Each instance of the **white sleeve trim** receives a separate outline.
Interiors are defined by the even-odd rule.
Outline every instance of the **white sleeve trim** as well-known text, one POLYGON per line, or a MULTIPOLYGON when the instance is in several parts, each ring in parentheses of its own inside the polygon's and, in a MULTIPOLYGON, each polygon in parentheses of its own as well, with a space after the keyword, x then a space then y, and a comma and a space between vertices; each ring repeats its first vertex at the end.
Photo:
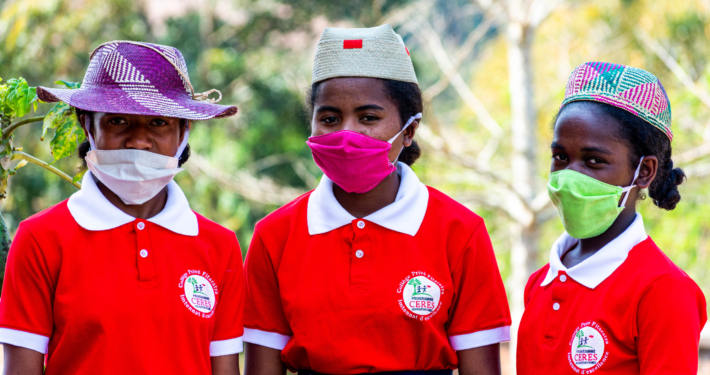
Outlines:
POLYGON ((8 344, 33 350, 46 355, 48 349, 49 337, 44 336, 23 331, 6 328, 0 328, 0 343, 4 344, 8 344))
POLYGON ((221 356, 241 353, 243 350, 243 342, 242 337, 238 337, 231 339, 226 340, 214 341, 210 342, 209 351, 211 357, 221 356))
POLYGON ((274 332, 263 331, 256 329, 244 328, 244 341, 250 343, 256 344, 278 350, 283 350, 283 349, 291 338, 291 336, 282 335, 274 332))
POLYGON ((497 328, 460 335, 452 336, 449 337, 450 342, 454 350, 459 351, 498 343, 510 341, 510 325, 497 328))

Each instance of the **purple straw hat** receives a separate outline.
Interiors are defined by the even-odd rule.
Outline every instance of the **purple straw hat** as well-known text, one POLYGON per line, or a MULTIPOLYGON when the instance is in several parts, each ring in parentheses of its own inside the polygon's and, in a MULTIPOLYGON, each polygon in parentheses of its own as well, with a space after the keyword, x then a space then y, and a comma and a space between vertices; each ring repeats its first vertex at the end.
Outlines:
POLYGON ((88 69, 80 89, 68 89, 37 87, 38 98, 45 102, 63 101, 69 105, 87 111, 172 117, 193 120, 204 120, 231 116, 237 113, 237 107, 214 104, 221 99, 221 93, 215 89, 196 94, 189 80, 185 61, 180 51, 172 47, 132 41, 113 41, 101 45, 92 52, 88 69), (217 100, 206 98, 214 91, 220 96, 217 100))

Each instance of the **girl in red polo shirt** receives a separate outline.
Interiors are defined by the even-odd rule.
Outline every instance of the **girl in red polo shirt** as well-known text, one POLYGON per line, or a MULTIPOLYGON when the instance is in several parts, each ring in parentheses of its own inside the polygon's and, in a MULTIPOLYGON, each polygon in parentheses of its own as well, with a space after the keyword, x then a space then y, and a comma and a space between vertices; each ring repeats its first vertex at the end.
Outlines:
POLYGON ((510 318, 506 296, 486 228, 480 217, 435 189, 423 185, 409 166, 419 157, 419 149, 413 139, 422 111, 422 101, 409 54, 401 39, 388 25, 367 29, 325 29, 316 52, 309 103, 312 111, 312 135, 307 142, 316 162, 325 174, 318 187, 259 221, 245 263, 247 304, 245 310, 246 374, 285 374, 287 368, 300 374, 355 374, 380 372, 450 374, 457 366, 462 374, 500 374, 499 343, 509 340, 510 318))
POLYGON ((21 222, 10 250, 0 304, 0 342, 4 346, 5 373, 21 375, 174 374, 239 374, 238 354, 242 349, 243 274, 240 249, 234 233, 193 212, 179 186, 172 179, 189 156, 187 145, 190 121, 235 115, 237 108, 198 100, 204 96, 193 92, 181 53, 172 47, 126 41, 105 43, 95 50, 80 90, 37 88, 38 97, 45 102, 63 101, 76 108, 89 141, 79 148, 89 170, 83 178, 81 190, 66 200, 21 222))
POLYGON ((694 281, 669 260, 645 232, 642 218, 635 208, 641 189, 647 189, 655 205, 666 210, 673 210, 681 198, 677 188, 686 176, 674 166, 671 157, 671 109, 665 90, 655 76, 643 70, 615 64, 592 62, 580 65, 573 72, 568 82, 564 101, 555 121, 551 172, 548 185, 550 198, 557 207, 566 231, 552 247, 549 264, 530 276, 525 292, 526 310, 520 326, 517 362, 518 374, 697 374, 699 334, 706 321, 706 305, 704 296, 694 281))

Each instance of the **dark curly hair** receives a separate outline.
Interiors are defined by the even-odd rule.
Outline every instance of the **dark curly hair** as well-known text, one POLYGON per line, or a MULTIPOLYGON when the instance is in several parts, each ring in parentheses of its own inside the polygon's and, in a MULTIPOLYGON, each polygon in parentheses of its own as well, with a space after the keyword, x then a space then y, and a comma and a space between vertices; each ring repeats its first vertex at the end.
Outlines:
POLYGON ((581 105, 591 107, 616 120, 621 124, 618 130, 618 136, 627 143, 632 153, 629 159, 630 167, 635 170, 640 162, 642 156, 656 156, 658 160, 658 169, 657 174, 648 189, 649 196, 653 199, 654 204, 660 208, 667 210, 673 210, 681 199, 678 187, 686 178, 684 172, 679 168, 674 168, 673 162, 671 158, 672 151, 670 139, 663 132, 639 117, 627 111, 608 104, 590 101, 579 101, 570 103, 561 109, 557 116, 570 106, 581 105))
MULTIPOLYGON (((78 156, 82 161, 85 167, 86 165, 85 157, 90 150, 90 144, 87 138, 78 146, 78 156)), ((190 157, 190 146, 188 143, 178 160, 178 166, 182 166, 190 157)), ((94 122, 94 112, 85 111, 77 108, 75 108, 77 118, 83 114, 84 114, 92 118, 92 124, 96 123, 94 122)), ((180 119, 180 127, 183 128, 188 126, 188 120, 184 119, 180 119)))
MULTIPOLYGON (((387 97, 394 102, 398 109, 402 128, 410 117, 423 112, 423 103, 421 90, 416 83, 405 82, 387 79, 382 79, 376 78, 383 82, 386 92, 387 97)), ((410 166, 421 156, 421 150, 417 142, 413 140, 411 145, 404 148, 399 156, 398 160, 410 166)), ((311 119, 312 118, 319 87, 323 81, 313 84, 307 93, 307 105, 311 119)))

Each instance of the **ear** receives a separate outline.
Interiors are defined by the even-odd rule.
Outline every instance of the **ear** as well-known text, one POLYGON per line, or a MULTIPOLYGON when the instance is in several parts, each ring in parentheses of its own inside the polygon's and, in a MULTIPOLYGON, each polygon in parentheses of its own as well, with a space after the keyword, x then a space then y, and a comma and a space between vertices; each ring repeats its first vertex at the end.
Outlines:
POLYGON ((414 120, 409 126, 403 133, 403 144, 405 147, 409 147, 411 145, 415 135, 418 128, 419 122, 421 120, 414 120))
POLYGON ((658 160, 656 156, 651 155, 644 158, 641 164, 639 175, 635 183, 640 189, 644 189, 648 188, 655 178, 658 170, 658 160))

